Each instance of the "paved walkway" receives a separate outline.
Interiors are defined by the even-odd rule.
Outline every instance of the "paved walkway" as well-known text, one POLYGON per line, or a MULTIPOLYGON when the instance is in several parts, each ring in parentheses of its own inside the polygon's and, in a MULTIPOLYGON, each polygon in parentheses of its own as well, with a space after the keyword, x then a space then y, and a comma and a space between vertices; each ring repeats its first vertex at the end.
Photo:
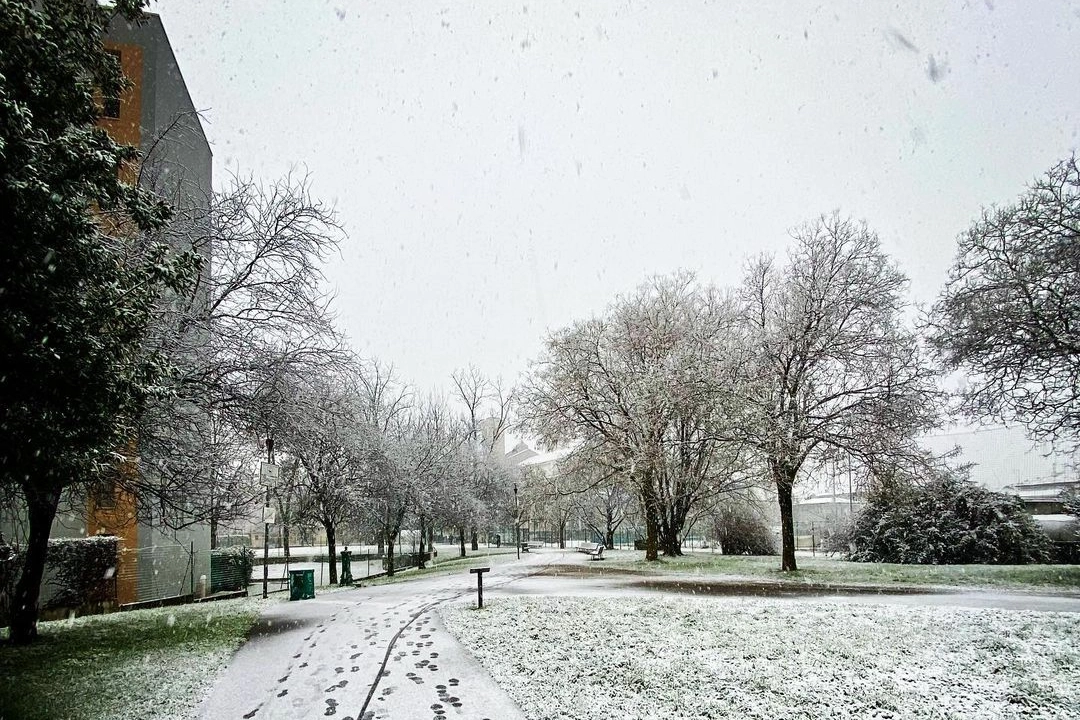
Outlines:
MULTIPOLYGON (((479 664, 443 627, 435 610, 440 604, 457 600, 475 602, 475 577, 464 568, 454 574, 320 595, 317 599, 272 605, 253 629, 251 639, 241 648, 200 710, 206 720, 336 718, 340 720, 524 720, 522 713, 479 664)), ((648 577, 613 574, 553 574, 550 566, 591 562, 573 551, 548 550, 524 555, 521 562, 497 563, 485 578, 485 598, 518 595, 553 595, 618 596, 692 593, 754 595, 750 592, 724 592, 723 583, 710 583, 711 590, 703 590, 701 578, 648 577)), ((769 595, 797 602, 807 600, 1005 608, 1080 613, 1080 596, 968 591, 948 593, 827 595, 785 593, 769 595)))
MULTIPOLYGON (((446 631, 434 610, 440 603, 471 597, 475 603, 475 576, 462 569, 460 573, 379 586, 326 593, 311 600, 275 604, 263 615, 200 709, 200 716, 209 720, 247 719, 266 720, 334 717, 343 720, 417 720, 421 718, 471 720, 524 720, 522 713, 472 656, 446 631)), ((560 555, 549 553, 528 555, 520 562, 495 566, 495 572, 485 577, 485 593, 535 572, 560 555)))

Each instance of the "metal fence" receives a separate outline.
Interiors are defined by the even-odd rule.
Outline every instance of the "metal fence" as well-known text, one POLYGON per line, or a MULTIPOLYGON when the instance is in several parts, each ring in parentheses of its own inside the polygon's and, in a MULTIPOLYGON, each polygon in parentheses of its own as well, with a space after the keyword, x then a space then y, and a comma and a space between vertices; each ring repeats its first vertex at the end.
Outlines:
POLYGON ((203 574, 196 571, 201 554, 191 545, 162 545, 120 550, 116 571, 116 599, 121 606, 139 603, 148 603, 195 595, 199 589, 198 584, 203 574))

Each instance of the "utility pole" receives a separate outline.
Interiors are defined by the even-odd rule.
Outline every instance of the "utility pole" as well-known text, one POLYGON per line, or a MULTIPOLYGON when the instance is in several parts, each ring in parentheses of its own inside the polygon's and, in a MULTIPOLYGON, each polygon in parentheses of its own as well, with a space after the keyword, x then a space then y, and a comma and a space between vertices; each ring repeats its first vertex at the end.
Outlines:
MULTIPOLYGON (((268 598, 268 565, 269 531, 270 524, 266 512, 270 505, 270 486, 268 478, 264 477, 263 480, 266 485, 264 506, 263 510, 264 520, 263 575, 263 599, 268 598)), ((267 437, 267 460, 268 464, 273 465, 274 459, 273 442, 273 437, 267 437)))
POLYGON ((849 520, 853 515, 853 496, 852 479, 851 460, 850 455, 847 458, 848 479, 849 491, 849 520))

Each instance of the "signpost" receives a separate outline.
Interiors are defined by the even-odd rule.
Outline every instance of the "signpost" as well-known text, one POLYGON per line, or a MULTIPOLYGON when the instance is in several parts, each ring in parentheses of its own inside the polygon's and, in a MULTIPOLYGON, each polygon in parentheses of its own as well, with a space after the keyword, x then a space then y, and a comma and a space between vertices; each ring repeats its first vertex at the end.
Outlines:
POLYGON ((483 573, 490 571, 490 567, 485 567, 483 568, 476 568, 470 569, 470 574, 476 574, 478 584, 477 588, 478 594, 478 609, 483 609, 483 580, 482 582, 483 573))
POLYGON ((270 525, 274 523, 274 510, 270 504, 270 490, 271 484, 277 481, 279 474, 279 468, 274 463, 273 438, 267 438, 267 453, 268 461, 260 464, 260 481, 266 488, 263 512, 264 530, 263 576, 263 599, 268 598, 268 565, 269 531, 270 525))

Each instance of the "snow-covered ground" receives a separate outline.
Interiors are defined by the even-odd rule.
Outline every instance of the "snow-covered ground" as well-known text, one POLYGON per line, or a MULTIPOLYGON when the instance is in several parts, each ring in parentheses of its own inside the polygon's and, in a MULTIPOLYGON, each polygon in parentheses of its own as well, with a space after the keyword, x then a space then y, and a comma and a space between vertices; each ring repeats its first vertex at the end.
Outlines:
POLYGON ((761 599, 521 597, 492 598, 481 612, 461 603, 440 610, 446 625, 483 664, 530 718, 599 719, 650 718, 1080 718, 1080 615, 984 609, 845 604, 827 601, 793 603, 761 599))
POLYGON ((180 720, 192 717, 218 674, 226 666, 258 614, 276 600, 243 599, 83 617, 39 624, 42 641, 27 647, 7 648, 0 656, 0 675, 9 686, 0 685, 0 714, 1 718, 125 720, 132 718, 180 720))

